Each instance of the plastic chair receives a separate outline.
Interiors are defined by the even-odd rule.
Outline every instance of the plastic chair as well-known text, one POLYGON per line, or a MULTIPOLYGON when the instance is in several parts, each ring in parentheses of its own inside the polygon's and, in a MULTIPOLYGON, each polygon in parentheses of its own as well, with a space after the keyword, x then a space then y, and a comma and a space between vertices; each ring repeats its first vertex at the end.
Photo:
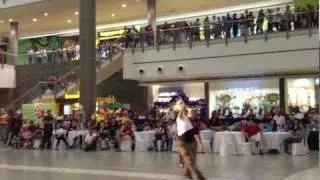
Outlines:
POLYGON ((308 154, 309 153, 309 149, 307 141, 308 137, 308 135, 306 135, 302 140, 301 142, 297 143, 293 143, 292 146, 292 155, 295 156, 303 156, 308 154))
POLYGON ((146 134, 142 132, 134 132, 135 138, 135 150, 138 151, 143 152, 148 151, 149 145, 149 143, 148 138, 146 134))
POLYGON ((232 155, 237 155, 236 148, 235 144, 232 141, 232 134, 227 133, 223 136, 221 136, 219 151, 219 153, 221 156, 232 155))
POLYGON ((127 152, 131 151, 132 147, 132 140, 130 136, 126 136, 122 142, 121 145, 120 150, 121 148, 121 151, 127 152))
MULTIPOLYGON (((211 144, 213 136, 213 132, 210 130, 202 130, 204 131, 200 131, 200 135, 203 145, 203 152, 208 153, 208 152, 212 152, 212 149, 211 144)), ((199 148, 198 151, 199 153, 199 148)))
POLYGON ((251 147, 251 143, 249 142, 245 142, 245 136, 241 134, 237 135, 235 135, 236 147, 238 156, 239 155, 251 155, 252 153, 251 147))
POLYGON ((36 149, 40 148, 41 143, 41 139, 34 139, 33 142, 33 148, 36 149))
POLYGON ((177 141, 175 140, 173 140, 172 145, 172 150, 173 152, 177 152, 177 141))

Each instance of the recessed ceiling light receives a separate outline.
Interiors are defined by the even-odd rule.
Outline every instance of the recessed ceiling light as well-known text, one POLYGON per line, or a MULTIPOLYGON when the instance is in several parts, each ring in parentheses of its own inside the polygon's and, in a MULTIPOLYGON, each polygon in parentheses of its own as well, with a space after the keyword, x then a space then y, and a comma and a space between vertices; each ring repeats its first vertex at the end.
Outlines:
POLYGON ((10 18, 9 21, 10 22, 12 22, 14 20, 10 18))
POLYGON ((120 6, 123 8, 126 8, 127 6, 128 5, 124 3, 120 6))
POLYGON ((112 13, 111 16, 113 17, 117 14, 114 13, 112 13))
POLYGON ((48 16, 48 13, 44 13, 44 16, 48 16))
POLYGON ((74 14, 76 15, 79 15, 79 12, 77 11, 76 10, 74 14))
POLYGON ((72 22, 69 18, 67 21, 67 23, 71 23, 72 22))
POLYGON ((3 19, 2 21, 1 19, 0 23, 4 23, 3 19))
POLYGON ((32 20, 33 22, 37 22, 37 18, 33 18, 32 20))

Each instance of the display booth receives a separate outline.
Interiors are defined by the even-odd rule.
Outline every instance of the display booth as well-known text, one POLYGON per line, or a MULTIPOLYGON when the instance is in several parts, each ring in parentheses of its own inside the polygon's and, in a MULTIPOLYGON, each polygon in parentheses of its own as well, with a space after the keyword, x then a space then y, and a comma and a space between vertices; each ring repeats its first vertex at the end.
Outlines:
POLYGON ((300 111, 306 112, 310 106, 311 107, 314 108, 316 103, 316 93, 315 89, 316 83, 316 79, 312 78, 301 78, 297 79, 288 79, 286 80, 287 94, 287 98, 288 108, 290 109, 293 107, 299 107, 300 111))
POLYGON ((279 106, 279 79, 244 79, 242 80, 217 80, 209 82, 209 101, 210 103, 209 107, 210 111, 221 109, 221 110, 232 111, 233 115, 236 117, 240 117, 244 110, 252 109, 256 114, 260 109, 264 112, 268 112, 274 106, 279 106))

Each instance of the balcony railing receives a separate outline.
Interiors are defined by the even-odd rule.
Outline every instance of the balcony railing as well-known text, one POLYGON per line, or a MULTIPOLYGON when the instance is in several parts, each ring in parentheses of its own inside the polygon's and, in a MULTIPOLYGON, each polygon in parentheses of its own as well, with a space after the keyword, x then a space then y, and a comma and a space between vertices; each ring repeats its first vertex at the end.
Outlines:
MULTIPOLYGON (((221 22, 213 23, 207 22, 202 26, 200 24, 190 26, 186 24, 181 27, 176 27, 165 29, 157 28, 157 32, 150 31, 127 33, 125 41, 125 48, 129 49, 133 54, 137 51, 143 52, 149 49, 157 49, 159 52, 161 48, 172 48, 174 51, 178 45, 187 45, 190 49, 196 44, 201 44, 205 43, 207 47, 214 45, 214 44, 224 42, 227 46, 230 41, 244 41, 244 43, 248 43, 248 41, 259 38, 264 38, 266 42, 270 38, 282 36, 289 39, 291 35, 304 34, 308 35, 310 37, 317 31, 319 19, 312 18, 308 17, 308 12, 304 12, 300 13, 283 15, 281 22, 270 22, 268 17, 261 19, 254 19, 230 20, 226 19, 221 22)), ((319 11, 315 11, 314 13, 319 11)))

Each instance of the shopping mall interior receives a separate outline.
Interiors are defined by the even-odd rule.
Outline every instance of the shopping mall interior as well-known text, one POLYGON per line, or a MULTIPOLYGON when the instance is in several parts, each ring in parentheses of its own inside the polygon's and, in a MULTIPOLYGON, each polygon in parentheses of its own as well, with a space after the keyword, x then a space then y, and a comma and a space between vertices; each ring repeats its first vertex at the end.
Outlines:
POLYGON ((185 179, 210 180, 320 180, 319 133, 320 126, 319 113, 319 36, 319 0, 146 0, 3 0, 0 5, 0 176, 7 180, 43 180, 103 179, 124 180, 181 180, 185 179))

